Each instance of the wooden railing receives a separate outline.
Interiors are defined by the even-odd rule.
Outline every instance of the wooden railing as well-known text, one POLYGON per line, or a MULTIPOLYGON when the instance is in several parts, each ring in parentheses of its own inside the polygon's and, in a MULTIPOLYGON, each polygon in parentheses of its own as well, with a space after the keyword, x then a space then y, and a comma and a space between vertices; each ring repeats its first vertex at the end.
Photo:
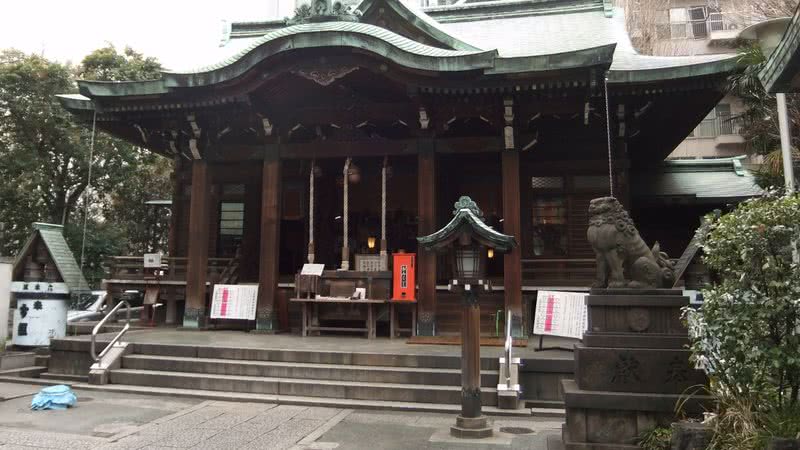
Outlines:
POLYGON ((525 285, 548 286, 586 287, 591 285, 596 275, 596 262, 594 258, 554 259, 522 259, 522 277, 525 285))
MULTIPOLYGON (((144 280, 145 274, 143 257, 139 256, 115 256, 107 259, 106 264, 108 269, 107 274, 107 279, 114 280, 144 280)), ((162 267, 165 272, 162 280, 167 281, 185 281, 186 277, 187 263, 187 258, 183 257, 162 257, 162 267)), ((213 283, 218 280, 223 272, 230 263, 231 258, 208 258, 208 281, 213 283)), ((147 269, 148 272, 154 269, 147 269)))

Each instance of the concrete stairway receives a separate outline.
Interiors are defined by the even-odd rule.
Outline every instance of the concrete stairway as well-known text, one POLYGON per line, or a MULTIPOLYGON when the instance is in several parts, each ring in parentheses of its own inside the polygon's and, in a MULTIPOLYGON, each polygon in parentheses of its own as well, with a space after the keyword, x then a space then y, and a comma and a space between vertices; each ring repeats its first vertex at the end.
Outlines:
MULTIPOLYGON (((455 405, 460 404, 460 359, 454 356, 402 355, 291 350, 275 350, 177 346, 162 345, 158 346, 137 345, 134 353, 123 358, 121 368, 110 371, 110 380, 113 384, 289 396, 372 401, 448 404, 455 405)), ((497 405, 496 386, 498 378, 497 360, 484 358, 482 362, 482 403, 487 406, 497 405)))

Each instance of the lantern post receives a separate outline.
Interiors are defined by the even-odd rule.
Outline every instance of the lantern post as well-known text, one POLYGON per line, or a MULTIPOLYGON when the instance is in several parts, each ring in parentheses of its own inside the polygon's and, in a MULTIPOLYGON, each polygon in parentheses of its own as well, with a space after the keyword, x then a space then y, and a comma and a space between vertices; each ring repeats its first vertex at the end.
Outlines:
POLYGON ((486 248, 505 254, 517 245, 515 238, 498 232, 485 224, 481 210, 469 197, 463 196, 454 205, 453 219, 441 229, 430 235, 417 238, 422 248, 428 251, 448 252, 453 255, 453 279, 450 288, 462 291, 462 345, 461 368, 462 389, 461 412, 450 432, 453 436, 461 438, 483 438, 492 436, 492 427, 482 412, 480 385, 480 319, 479 290, 490 288, 484 273, 486 248))

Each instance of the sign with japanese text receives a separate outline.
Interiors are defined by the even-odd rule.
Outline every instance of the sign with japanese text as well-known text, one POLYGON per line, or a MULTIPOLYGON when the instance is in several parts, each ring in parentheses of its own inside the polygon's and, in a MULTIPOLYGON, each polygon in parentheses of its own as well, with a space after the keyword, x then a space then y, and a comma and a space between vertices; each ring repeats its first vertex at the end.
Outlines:
POLYGON ((587 294, 580 293, 549 291, 538 291, 536 304, 533 334, 540 335, 548 335, 581 339, 583 334, 588 328, 588 311, 585 301, 587 294))
POLYGON ((218 285, 214 286, 210 318, 213 319, 232 319, 255 320, 258 292, 258 285, 218 285))

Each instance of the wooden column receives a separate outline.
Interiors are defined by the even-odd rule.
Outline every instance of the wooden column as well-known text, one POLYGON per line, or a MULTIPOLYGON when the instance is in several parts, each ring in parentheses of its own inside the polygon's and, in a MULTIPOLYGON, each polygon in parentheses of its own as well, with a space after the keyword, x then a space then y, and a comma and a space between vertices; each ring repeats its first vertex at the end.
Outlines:
MULTIPOLYGON (((421 140, 419 144, 418 167, 418 236, 426 236, 436 231, 436 207, 435 144, 433 140, 421 140)), ((436 332, 435 320, 436 312, 436 254, 425 250, 418 246, 417 258, 418 268, 418 311, 417 334, 421 336, 433 336, 436 332)))
POLYGON ((188 259, 186 281, 186 305, 184 313, 183 325, 187 328, 204 328, 207 320, 207 313, 205 309, 206 299, 206 284, 207 278, 209 222, 208 202, 210 190, 208 167, 206 161, 197 159, 192 162, 192 180, 190 204, 189 237, 188 259))
POLYGON ((270 151, 263 162, 262 181, 261 225, 259 279, 259 293, 256 322, 256 331, 275 332, 278 328, 278 294, 277 290, 279 270, 280 229, 281 211, 281 165, 277 151, 270 151))
MULTIPOLYGON (((183 207, 183 186, 181 174, 182 160, 181 156, 175 156, 171 178, 172 185, 173 190, 172 199, 168 240, 168 257, 173 258, 178 257, 178 235, 179 237, 178 229, 183 207)), ((174 287, 167 298, 165 308, 165 324, 175 324, 177 319, 177 302, 174 287)))
POLYGON ((170 206, 170 226, 168 238, 168 257, 176 257, 178 253, 178 244, 177 240, 178 236, 178 228, 180 221, 180 217, 182 213, 183 191, 183 185, 181 177, 181 172, 182 164, 180 155, 174 158, 173 171, 170 177, 172 184, 172 202, 170 206))
MULTIPOLYGON (((514 236, 519 242, 521 239, 520 196, 520 176, 519 151, 515 149, 502 151, 502 154, 503 225, 503 233, 514 236)), ((504 256, 504 285, 505 309, 512 312, 512 334, 516 337, 522 337, 524 333, 522 321, 522 301, 521 248, 517 246, 504 256)))
MULTIPOLYGON (((503 232, 516 238, 518 242, 521 241, 520 194, 520 160, 519 151, 516 146, 515 131, 513 127, 514 117, 513 99, 507 97, 504 101, 504 117, 505 121, 504 136, 504 149, 501 156, 502 175, 503 211, 503 232)), ((522 337, 525 333, 522 320, 522 301, 521 248, 517 246, 504 255, 504 303, 506 311, 512 311, 512 335, 516 337, 522 337)))

